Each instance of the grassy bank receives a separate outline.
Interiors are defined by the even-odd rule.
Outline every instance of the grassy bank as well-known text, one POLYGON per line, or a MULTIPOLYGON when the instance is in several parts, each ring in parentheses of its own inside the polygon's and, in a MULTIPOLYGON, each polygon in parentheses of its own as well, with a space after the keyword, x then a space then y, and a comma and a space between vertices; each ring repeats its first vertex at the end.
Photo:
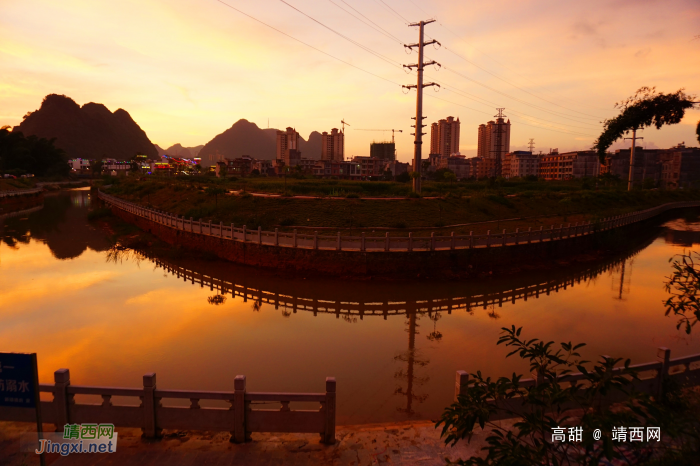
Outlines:
POLYGON ((392 228, 396 234, 418 228, 435 229, 468 233, 532 227, 537 229, 541 225, 548 229, 551 224, 587 221, 634 211, 669 202, 684 200, 700 200, 700 191, 681 190, 677 191, 643 190, 629 192, 610 189, 602 190, 588 190, 582 189, 565 191, 529 190, 511 194, 491 189, 471 191, 469 196, 449 196, 437 199, 366 200, 361 198, 329 199, 259 198, 246 193, 238 195, 221 193, 227 185, 216 186, 176 180, 154 181, 118 180, 106 191, 127 200, 182 216, 246 226, 253 229, 259 226, 264 229, 325 228, 347 232, 369 231, 373 229, 392 228), (459 227, 451 226, 469 224, 459 227))

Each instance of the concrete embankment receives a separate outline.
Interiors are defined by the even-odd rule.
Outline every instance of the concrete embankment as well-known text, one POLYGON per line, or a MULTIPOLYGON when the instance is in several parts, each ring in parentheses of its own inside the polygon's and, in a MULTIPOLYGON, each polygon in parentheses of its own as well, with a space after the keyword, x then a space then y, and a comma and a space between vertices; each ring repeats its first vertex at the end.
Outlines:
POLYGON ((251 242, 234 241, 225 237, 203 234, 174 227, 112 206, 114 214, 174 246, 210 253, 220 258, 241 264, 291 272, 365 278, 382 276, 401 277, 466 277, 508 272, 516 268, 522 269, 553 266, 562 259, 569 259, 596 251, 621 247, 629 241, 629 237, 646 230, 668 216, 668 211, 650 218, 603 231, 572 237, 500 247, 477 247, 465 249, 441 250, 385 251, 335 250, 276 246, 251 242))

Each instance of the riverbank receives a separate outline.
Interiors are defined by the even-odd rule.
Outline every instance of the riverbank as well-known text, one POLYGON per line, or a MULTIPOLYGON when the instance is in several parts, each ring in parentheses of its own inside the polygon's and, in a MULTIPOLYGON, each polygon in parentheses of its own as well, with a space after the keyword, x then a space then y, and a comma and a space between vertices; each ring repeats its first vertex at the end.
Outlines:
POLYGON ((216 192, 206 185, 181 181, 152 181, 120 180, 104 191, 122 199, 179 216, 229 225, 246 226, 250 231, 255 229, 289 231, 295 229, 306 231, 320 230, 325 234, 358 234, 363 231, 390 231, 392 235, 407 235, 407 231, 415 231, 414 236, 429 236, 431 232, 446 234, 453 231, 457 234, 482 234, 507 230, 547 227, 554 225, 591 221, 644 209, 669 202, 688 200, 700 200, 700 191, 681 190, 675 191, 642 190, 629 192, 612 190, 564 192, 531 191, 510 195, 493 191, 474 193, 468 197, 447 197, 436 199, 404 199, 391 201, 371 199, 298 199, 281 197, 271 198, 255 197, 245 193, 230 194, 222 187, 216 192))
MULTIPOLYGON (((288 466, 323 465, 352 466, 381 464, 437 466, 444 466, 446 457, 452 460, 469 457, 478 453, 485 444, 484 433, 476 432, 470 444, 463 440, 453 447, 447 447, 440 438, 440 431, 432 421, 407 422, 337 427, 336 444, 328 446, 320 443, 318 434, 252 434, 252 441, 244 444, 233 444, 228 441, 229 433, 186 431, 164 432, 163 438, 155 441, 142 440, 140 428, 118 428, 119 440, 117 451, 111 455, 90 454, 69 456, 64 458, 57 454, 47 455, 47 464, 57 466, 71 465, 132 466, 147 464, 170 465, 175 466, 211 464, 220 465, 283 465, 288 466)), ((36 427, 31 423, 0 422, 0 457, 10 461, 2 464, 8 466, 21 466, 38 463, 36 456, 29 453, 18 453, 20 433, 33 431, 36 427)), ((47 424, 43 427, 49 432, 54 427, 47 424)))

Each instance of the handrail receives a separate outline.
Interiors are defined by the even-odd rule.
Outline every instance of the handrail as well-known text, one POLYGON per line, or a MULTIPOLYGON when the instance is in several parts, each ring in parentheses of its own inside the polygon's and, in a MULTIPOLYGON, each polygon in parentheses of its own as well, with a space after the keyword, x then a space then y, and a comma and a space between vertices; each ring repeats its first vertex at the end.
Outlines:
POLYGON ((364 252, 445 251, 518 246, 516 245, 558 241, 592 234, 616 228, 645 220, 673 208, 690 207, 700 207, 700 201, 685 201, 669 203, 639 211, 607 218, 596 223, 588 222, 561 224, 557 227, 553 225, 548 229, 533 230, 521 231, 492 233, 488 231, 486 235, 455 235, 453 231, 449 236, 437 236, 433 233, 428 237, 414 237, 410 231, 407 236, 395 236, 367 237, 364 233, 360 236, 344 236, 339 233, 335 236, 312 234, 300 234, 295 230, 291 232, 252 230, 244 226, 237 228, 234 224, 226 225, 180 217, 169 213, 147 208, 98 191, 99 198, 116 207, 137 216, 174 229, 195 234, 215 237, 238 242, 286 248, 364 252))
POLYGON ((0 191, 0 198, 18 195, 31 194, 38 193, 43 191, 43 188, 31 188, 33 189, 23 190, 18 190, 0 191))

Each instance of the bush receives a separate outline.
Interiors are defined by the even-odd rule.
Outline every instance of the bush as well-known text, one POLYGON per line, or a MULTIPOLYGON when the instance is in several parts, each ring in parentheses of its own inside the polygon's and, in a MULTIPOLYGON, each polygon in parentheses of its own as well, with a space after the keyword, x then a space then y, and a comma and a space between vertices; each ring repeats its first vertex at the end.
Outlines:
POLYGON ((604 357, 592 367, 576 351, 585 344, 560 343, 561 348, 554 351, 553 342, 520 339, 521 329, 513 327, 503 329, 498 343, 514 349, 507 356, 517 354, 528 363, 537 383, 522 384, 522 375, 492 379, 483 377, 480 371, 470 375, 467 388, 457 401, 446 409, 437 424, 443 426, 441 435, 447 444, 454 444, 465 438, 469 441, 476 425, 490 429, 484 448, 485 458, 474 457, 455 463, 461 465, 580 465, 619 464, 647 464, 653 458, 659 464, 676 464, 673 460, 685 460, 682 464, 692 464, 689 459, 698 457, 700 420, 669 386, 665 388, 666 397, 656 401, 648 395, 634 392, 632 382, 637 376, 628 359, 613 373, 613 369, 622 359, 604 357), (621 426, 659 427, 665 442, 627 442, 623 444, 612 440, 613 429, 621 426), (577 427, 583 428, 580 441, 554 441, 554 428, 562 428, 566 438, 577 427), (575 368, 585 377, 581 382, 561 383, 561 377, 572 373, 575 368), (520 419, 510 428, 490 421, 491 417, 520 419), (612 407, 602 401, 611 394, 619 395, 623 406, 612 407), (593 438, 594 429, 601 429, 599 441, 593 438), (572 407, 576 407, 578 415, 571 412, 572 407))
POLYGON ((111 209, 107 207, 102 208, 94 209, 88 212, 87 217, 88 221, 93 221, 107 217, 112 215, 111 209))

